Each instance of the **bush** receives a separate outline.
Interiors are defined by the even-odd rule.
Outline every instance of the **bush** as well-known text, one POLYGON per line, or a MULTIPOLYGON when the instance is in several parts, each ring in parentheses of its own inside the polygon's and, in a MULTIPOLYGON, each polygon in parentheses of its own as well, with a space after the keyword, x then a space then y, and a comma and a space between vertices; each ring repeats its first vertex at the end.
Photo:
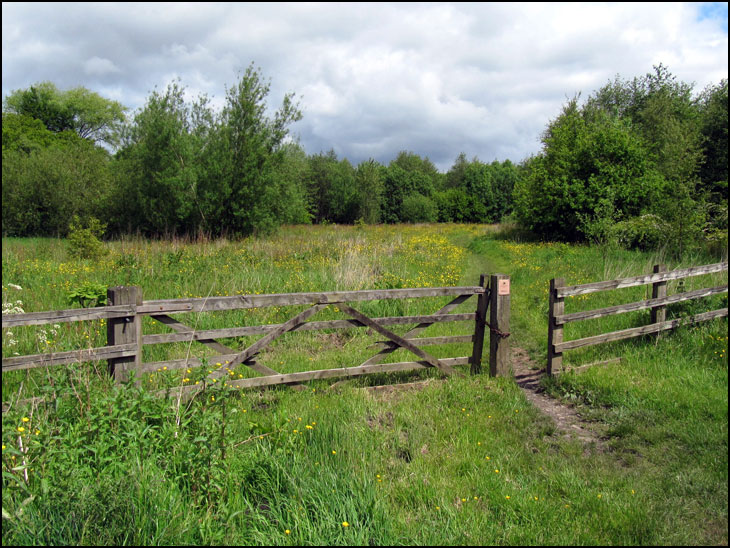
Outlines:
POLYGON ((415 193, 404 197, 401 212, 401 220, 408 223, 427 222, 436 222, 438 218, 438 207, 431 199, 418 193, 415 193))
POLYGON ((95 260, 109 253, 100 239, 104 233, 107 226, 94 217, 90 217, 83 225, 77 215, 74 215, 69 227, 68 243, 70 255, 75 258, 95 260))
POLYGON ((619 222, 612 226, 609 231, 609 239, 615 241, 623 247, 628 249, 653 250, 662 247, 667 243, 667 239, 670 232, 670 227, 668 223, 656 215, 652 214, 644 215, 619 222))

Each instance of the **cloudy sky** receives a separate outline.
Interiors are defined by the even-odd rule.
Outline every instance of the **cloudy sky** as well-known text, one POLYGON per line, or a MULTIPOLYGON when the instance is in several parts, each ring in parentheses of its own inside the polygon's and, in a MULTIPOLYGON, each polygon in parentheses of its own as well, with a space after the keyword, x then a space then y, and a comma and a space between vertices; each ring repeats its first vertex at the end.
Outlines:
POLYGON ((81 4, 60 2, 51 4, 2 3, 2 96, 47 79, 63 89, 81 85, 134 110, 142 106, 151 91, 179 77, 192 97, 206 92, 218 107, 223 103, 226 86, 231 86, 252 61, 271 82, 270 107, 276 109, 287 91, 297 94, 304 117, 290 129, 309 154, 332 149, 355 164, 371 157, 386 164, 404 149, 429 157, 441 170, 447 171, 460 151, 485 161, 510 159, 516 162, 540 150, 539 137, 548 121, 556 117, 566 100, 581 91, 584 98, 619 74, 623 80, 643 75, 661 62, 683 82, 694 83, 696 92, 728 76, 728 3, 516 4, 512 3, 422 4, 273 4, 189 4, 127 3, 81 4))

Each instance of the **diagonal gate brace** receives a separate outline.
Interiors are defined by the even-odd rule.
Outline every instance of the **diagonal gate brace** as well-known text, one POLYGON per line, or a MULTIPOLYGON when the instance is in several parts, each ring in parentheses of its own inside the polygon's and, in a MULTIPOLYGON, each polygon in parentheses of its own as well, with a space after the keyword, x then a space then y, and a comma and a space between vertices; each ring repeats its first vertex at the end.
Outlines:
MULTIPOLYGON (((177 332, 193 332, 194 329, 182 323, 167 315, 152 315, 151 317, 155 320, 166 325, 177 332)), ((199 339, 198 342, 215 350, 223 354, 236 354, 235 350, 213 339, 199 339)), ((264 375, 275 375, 279 373, 255 361, 248 361, 244 364, 255 371, 264 375)))
POLYGON ((383 327, 367 316, 346 304, 342 303, 337 305, 342 311, 386 337, 399 346, 408 350, 427 362, 431 366, 436 367, 450 375, 454 374, 461 375, 461 373, 446 365, 420 348, 389 330, 383 327))
MULTIPOLYGON (((208 375, 208 379, 215 379, 221 376, 225 367, 233 367, 249 359, 258 353, 269 344, 277 338, 287 332, 295 329, 301 325, 307 319, 318 312, 329 305, 325 304, 317 304, 303 311, 251 345, 238 355, 226 365, 215 370, 208 375)), ((275 372, 272 374, 279 374, 275 372)))
MULTIPOLYGON (((398 349, 398 345, 393 343, 391 347, 382 350, 361 364, 363 366, 377 364, 381 363, 386 356, 398 349)), ((457 297, 433 314, 436 315, 446 314, 455 308, 460 304, 469 299, 473 295, 470 294, 466 295, 461 295, 457 297)), ((403 339, 412 338, 433 324, 434 322, 422 322, 402 336, 403 339)))

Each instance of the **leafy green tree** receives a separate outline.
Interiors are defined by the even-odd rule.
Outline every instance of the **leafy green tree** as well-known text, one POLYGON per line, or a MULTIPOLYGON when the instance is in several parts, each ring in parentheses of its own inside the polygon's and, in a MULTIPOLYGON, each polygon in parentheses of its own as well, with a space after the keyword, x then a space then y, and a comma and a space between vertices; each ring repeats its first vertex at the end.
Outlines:
POLYGON ((518 168, 509 159, 502 162, 494 161, 490 165, 491 178, 492 182, 493 202, 488 214, 492 222, 498 222, 504 217, 510 215, 513 209, 513 190, 518 178, 518 168))
POLYGON ((2 113, 2 146, 3 154, 7 151, 17 151, 28 153, 53 146, 62 145, 70 140, 62 138, 68 136, 68 132, 55 133, 47 129, 43 122, 29 116, 12 113, 2 113))
POLYGON ((219 184, 219 205, 223 215, 217 220, 236 234, 250 234, 256 232, 268 232, 276 228, 282 221, 277 214, 279 201, 283 192, 283 181, 277 177, 277 168, 284 158, 283 148, 289 133, 289 126, 302 116, 292 94, 286 94, 280 107, 271 118, 267 114, 266 98, 270 90, 270 84, 264 81, 261 71, 252 64, 246 70, 239 81, 226 92, 226 103, 221 114, 218 145, 222 147, 220 175, 212 180, 219 184))
POLYGON ((456 222, 496 222, 512 211, 512 192, 517 176, 517 169, 510 161, 500 163, 496 160, 490 164, 484 164, 475 157, 472 161, 467 161, 465 154, 461 153, 450 170, 446 173, 445 180, 446 192, 440 193, 436 200, 440 210, 439 218, 456 222))
POLYGON ((446 189, 450 189, 463 188, 464 186, 465 176, 466 170, 469 164, 465 153, 461 152, 458 156, 453 165, 447 173, 444 179, 444 185, 446 189))
POLYGON ((435 202, 431 199, 417 192, 404 196, 401 211, 401 221, 407 223, 436 222, 438 218, 438 208, 435 202))
POLYGON ((185 101, 183 87, 177 82, 172 82, 163 93, 153 91, 145 105, 134 117, 133 123, 128 130, 125 146, 116 157, 123 174, 119 200, 123 210, 120 216, 130 225, 144 232, 154 234, 191 232, 197 225, 197 183, 200 172, 196 161, 200 156, 200 143, 196 139, 197 125, 192 116, 192 109, 185 101))
POLYGON ((66 235, 70 221, 74 214, 84 217, 106 218, 112 181, 109 170, 109 156, 108 152, 74 136, 76 143, 64 146, 52 146, 34 149, 27 153, 22 149, 3 151, 2 176, 2 230, 4 235, 23 236, 41 235, 58 236, 66 235))
POLYGON ((356 219, 360 208, 359 204, 360 196, 357 191, 356 180, 356 172, 347 159, 339 160, 333 149, 326 153, 321 153, 310 158, 310 168, 307 183, 312 213, 317 222, 353 223, 356 219))
POLYGON ((465 222, 469 222, 471 212, 473 208, 471 197, 461 188, 448 188, 447 190, 434 192, 433 198, 438 210, 438 222, 454 222, 458 223, 465 222))
POLYGON ((117 144, 119 126, 124 121, 126 108, 119 102, 107 99, 83 87, 78 87, 64 91, 59 90, 52 82, 42 82, 23 90, 15 90, 4 99, 3 111, 27 116, 41 121, 51 132, 74 131, 81 137, 96 143, 117 144))
POLYGON ((581 113, 577 97, 568 102, 560 116, 550 123, 543 136, 543 152, 528 162, 526 173, 515 186, 515 209, 520 223, 543 237, 552 239, 577 240, 603 237, 602 232, 613 222, 641 214, 648 205, 656 202, 656 198, 663 189, 664 179, 652 164, 640 138, 632 132, 631 124, 599 110, 581 113))
POLYGON ((590 96, 583 107, 578 107, 577 98, 569 102, 559 117, 550 123, 543 136, 543 151, 529 160, 514 189, 517 216, 523 224, 545 237, 567 239, 602 239, 620 233, 619 239, 636 242, 640 245, 666 245, 679 254, 689 245, 694 245, 727 224, 726 190, 727 164, 727 85, 725 81, 693 99, 691 85, 681 82, 661 63, 645 76, 626 81, 617 78, 590 96))
POLYGON ((385 170, 383 180, 384 194, 387 198, 383 203, 382 210, 382 220, 387 223, 395 223, 404 221, 402 208, 405 197, 416 193, 429 198, 441 184, 441 176, 436 168, 428 158, 422 158, 416 154, 406 151, 401 151, 385 170))
POLYGON ((719 84, 707 87, 698 98, 698 105, 700 113, 700 122, 703 144, 704 160, 700 168, 700 176, 702 188, 711 194, 711 202, 719 204, 728 200, 728 82, 725 78, 719 84))
POLYGON ((357 218, 368 224, 372 224, 380 222, 383 196, 383 179, 382 175, 383 167, 374 160, 370 159, 360 163, 357 168, 355 176, 355 181, 357 190, 359 209, 357 214, 357 218))
POLYGON ((298 143, 289 143, 282 146, 282 160, 277 164, 276 177, 281 193, 277 205, 276 217, 284 224, 310 224, 311 216, 308 210, 308 203, 305 185, 305 178, 307 174, 308 164, 306 153, 298 143))

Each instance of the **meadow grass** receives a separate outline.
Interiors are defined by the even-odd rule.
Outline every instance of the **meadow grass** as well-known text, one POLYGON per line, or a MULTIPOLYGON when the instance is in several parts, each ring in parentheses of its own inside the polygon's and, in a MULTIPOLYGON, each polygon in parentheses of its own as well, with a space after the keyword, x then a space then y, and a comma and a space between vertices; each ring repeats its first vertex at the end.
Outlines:
MULTIPOLYGON (((219 385, 189 403, 152 396, 153 389, 190 383, 207 373, 206 368, 154 372, 141 386, 112 384, 102 363, 3 374, 3 402, 32 395, 49 395, 50 404, 14 408, 3 416, 3 544, 265 544, 270 545, 727 544, 727 320, 719 320, 661 335, 567 352, 564 361, 575 365, 621 355, 622 362, 548 380, 545 389, 574 406, 603 433, 603 441, 587 445, 565 437, 526 398, 511 379, 472 376, 445 379, 434 370, 351 379, 332 388, 332 382, 310 382, 301 392, 285 388, 240 392, 219 385), (421 390, 369 392, 363 386, 423 379, 421 390)), ((479 273, 508 273, 512 280, 512 344, 523 347, 544 367, 547 331, 547 285, 551 277, 563 276, 571 284, 649 273, 662 256, 584 246, 526 243, 502 238, 494 226, 424 225, 388 227, 289 227, 271 237, 238 241, 155 242, 133 239, 107 243, 111 253, 97 262, 69 260, 63 241, 3 239, 3 301, 33 311, 68 308, 67 292, 85 283, 141 285, 146 299, 215 295, 477 284, 479 273)), ((289 333, 259 357, 261 362, 283 372, 356 365, 369 356, 368 346, 378 339, 360 330, 289 333)), ((3 356, 106 344, 103 321, 26 328, 3 333, 3 356)), ((178 316, 198 329, 283 322, 299 308, 278 308, 178 316)), ((449 299, 412 299, 358 304, 358 308, 376 316, 431 313, 449 299)), ((648 311, 568 326, 566 339, 647 323, 648 311)), ((645 298, 645 287, 566 300, 567 313, 645 298)), ((146 349, 144 361, 211 355, 205 349, 170 343, 146 349)), ((473 326, 448 324, 431 326, 422 336, 469 333, 473 326)), ((438 356, 470 355, 469 344, 427 348, 438 356)), ((726 275, 691 279, 686 290, 728 282, 726 275)), ((697 256, 668 267, 714 262, 720 258, 697 256)), ((338 319, 345 316, 330 307, 311 319, 338 319)), ((224 339, 224 343, 239 349, 256 338, 224 339)), ((145 333, 165 332, 159 325, 145 321, 145 333)), ((700 305, 718 309, 725 296, 700 305)), ((387 361, 412 360, 400 350, 387 361)), ((472 298, 458 311, 474 311, 472 298)), ((236 368, 233 375, 251 376, 245 368, 236 368)))

